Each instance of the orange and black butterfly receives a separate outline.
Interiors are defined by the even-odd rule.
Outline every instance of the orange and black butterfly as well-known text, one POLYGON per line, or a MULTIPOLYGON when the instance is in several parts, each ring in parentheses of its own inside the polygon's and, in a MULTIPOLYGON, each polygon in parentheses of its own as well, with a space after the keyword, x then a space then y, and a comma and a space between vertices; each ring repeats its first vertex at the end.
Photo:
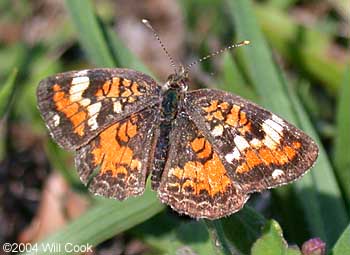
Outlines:
MULTIPOLYGON (((161 201, 169 205, 175 210, 195 218, 203 218, 216 219, 233 213, 242 208, 251 193, 282 185, 298 179, 313 165, 318 155, 318 147, 312 139, 300 130, 276 115, 240 97, 219 90, 203 89, 188 91, 188 70, 193 63, 169 76, 165 84, 161 85, 147 75, 130 69, 108 68, 67 72, 55 75, 41 81, 37 90, 38 107, 53 139, 64 149, 76 151, 75 162, 82 182, 88 185, 90 191, 96 194, 120 200, 133 196, 141 195, 144 191, 147 178, 151 176, 152 187, 157 193, 161 201)), ((228 49, 250 43, 246 41, 227 47, 228 49)), ((154 32, 164 51, 168 54, 156 33, 154 32)), ((147 21, 142 21, 154 31, 147 21)))

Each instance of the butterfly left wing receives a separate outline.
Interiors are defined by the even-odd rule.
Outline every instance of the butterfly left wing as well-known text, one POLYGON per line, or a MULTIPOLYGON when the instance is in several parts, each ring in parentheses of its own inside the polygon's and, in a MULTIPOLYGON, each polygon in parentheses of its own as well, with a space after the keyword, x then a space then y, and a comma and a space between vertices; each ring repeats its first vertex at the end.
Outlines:
POLYGON ((228 174, 239 184, 245 192, 249 193, 275 187, 295 180, 303 175, 314 163, 318 154, 318 147, 312 139, 296 127, 268 111, 240 97, 219 90, 204 89, 188 92, 185 98, 185 109, 216 151, 228 170, 228 174))
POLYGON ((241 209, 249 196, 243 192, 239 184, 233 181, 219 156, 214 150, 212 144, 207 140, 187 114, 180 114, 175 121, 170 137, 170 146, 164 170, 161 176, 160 184, 157 191, 161 201, 168 204, 175 210, 180 213, 184 213, 195 218, 205 218, 216 219, 232 213, 241 209))

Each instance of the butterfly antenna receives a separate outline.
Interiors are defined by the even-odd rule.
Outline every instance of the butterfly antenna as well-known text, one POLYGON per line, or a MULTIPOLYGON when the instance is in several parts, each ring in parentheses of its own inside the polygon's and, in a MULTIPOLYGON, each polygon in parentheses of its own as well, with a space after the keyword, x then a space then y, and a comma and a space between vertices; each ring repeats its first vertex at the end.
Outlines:
POLYGON ((152 31, 155 38, 156 38, 160 45, 163 50, 169 59, 171 63, 171 66, 174 68, 175 72, 177 71, 175 63, 173 59, 167 50, 160 38, 158 34, 147 19, 142 19, 142 23, 152 31))
POLYGON ((228 50, 239 47, 250 44, 250 41, 246 40, 241 42, 240 42, 226 47, 219 50, 199 59, 200 60, 195 60, 195 61, 186 66, 185 70, 188 72, 192 66, 193 66, 201 62, 210 58, 218 55, 228 50))

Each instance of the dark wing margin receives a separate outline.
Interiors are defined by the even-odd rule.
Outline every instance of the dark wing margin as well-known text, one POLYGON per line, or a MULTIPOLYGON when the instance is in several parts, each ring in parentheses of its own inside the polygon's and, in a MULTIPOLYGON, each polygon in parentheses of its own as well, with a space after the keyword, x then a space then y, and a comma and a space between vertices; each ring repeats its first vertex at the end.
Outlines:
POLYGON ((136 112, 159 101, 160 87, 153 79, 142 73, 133 70, 125 69, 116 69, 102 68, 68 72, 55 75, 47 78, 41 81, 37 89, 37 98, 39 110, 54 140, 62 147, 70 150, 74 150, 87 143, 98 133, 113 123, 131 115, 131 113, 136 112))
POLYGON ((232 213, 241 209, 249 196, 243 192, 238 184, 231 180, 217 153, 213 151, 211 144, 198 129, 187 115, 180 115, 176 119, 172 133, 170 135, 170 148, 168 154, 168 158, 161 179, 160 185, 157 191, 161 201, 169 205, 177 212, 186 214, 195 218, 203 218, 216 219, 232 213))
POLYGON ((312 139, 298 128, 272 113, 242 98, 219 90, 204 89, 189 92, 186 95, 184 108, 193 119, 195 124, 213 146, 228 170, 229 176, 242 187, 244 191, 250 193, 282 185, 298 179, 308 171, 314 164, 318 155, 318 147, 312 139))
POLYGON ((111 125, 94 138, 86 145, 77 150, 75 161, 78 172, 83 183, 88 185, 89 190, 94 194, 116 199, 121 200, 128 198, 130 196, 134 196, 142 194, 145 188, 145 184, 150 161, 152 156, 148 148, 152 147, 154 133, 158 123, 157 106, 145 109, 111 125))

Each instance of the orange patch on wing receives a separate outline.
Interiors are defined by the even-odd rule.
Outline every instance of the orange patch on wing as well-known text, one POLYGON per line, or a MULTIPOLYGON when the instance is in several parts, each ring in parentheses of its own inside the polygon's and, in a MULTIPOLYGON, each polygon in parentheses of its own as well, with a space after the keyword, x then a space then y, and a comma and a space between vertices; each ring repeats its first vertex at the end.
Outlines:
POLYGON ((242 111, 240 113, 239 125, 245 125, 243 124, 247 123, 248 119, 247 121, 246 113, 242 111))
POLYGON ((289 162, 290 161, 286 155, 283 151, 283 150, 278 149, 276 150, 271 150, 273 154, 278 161, 279 164, 283 165, 289 162))
POLYGON ((301 147, 301 143, 297 141, 296 141, 292 143, 293 148, 298 149, 301 147))
POLYGON ((219 120, 224 120, 224 118, 221 111, 214 111, 216 112, 212 113, 213 117, 214 117, 219 120))
POLYGON ((217 110, 218 104, 218 100, 213 100, 212 102, 211 100, 210 106, 206 107, 201 108, 206 112, 209 113, 213 111, 217 110))
POLYGON ((119 97, 120 95, 120 89, 119 91, 120 83, 120 79, 116 77, 115 77, 112 79, 112 83, 111 88, 107 96, 110 97, 119 97))
POLYGON ((118 133, 118 137, 117 135, 118 139, 119 139, 124 142, 127 142, 128 140, 128 138, 126 132, 127 127, 128 123, 129 122, 127 122, 123 123, 120 127, 118 133))
POLYGON ((128 120, 128 121, 122 124, 119 129, 118 133, 118 137, 121 141, 126 142, 131 138, 134 137, 137 133, 137 126, 132 124, 130 120, 128 120))
POLYGON ((285 146, 283 149, 283 150, 287 156, 290 160, 293 160, 296 155, 296 150, 289 146, 285 146))
POLYGON ((84 135, 84 126, 83 122, 86 120, 87 114, 85 111, 81 111, 76 114, 70 117, 71 122, 73 123, 74 131, 75 132, 79 135, 82 136, 84 135))
POLYGON ((259 155, 262 160, 267 164, 269 165, 274 163, 278 163, 277 161, 270 150, 271 149, 269 149, 265 147, 261 147, 263 148, 259 149, 259 155))
POLYGON ((79 104, 76 102, 72 102, 69 98, 69 94, 62 91, 60 85, 56 84, 52 87, 55 92, 53 98, 57 111, 64 113, 65 115, 73 125, 74 131, 76 133, 80 136, 84 136, 84 128, 85 128, 84 124, 80 124, 85 120, 87 116, 87 112, 81 109, 79 109, 79 104))
POLYGON ((138 159, 133 159, 131 162, 130 166, 132 170, 138 169, 136 170, 141 170, 141 165, 142 167, 141 161, 137 160, 138 159))
POLYGON ((134 96, 139 96, 143 94, 138 90, 138 86, 140 86, 135 82, 133 82, 131 86, 131 90, 132 90, 134 96))
POLYGON ((124 79, 123 82, 123 86, 128 87, 131 85, 131 81, 127 79, 124 79))
POLYGON ((236 168, 236 173, 242 174, 243 173, 249 172, 250 170, 259 165, 264 164, 264 162, 253 149, 248 149, 245 153, 244 155, 246 162, 245 162, 236 168))
POLYGON ((247 124, 238 129, 239 131, 240 132, 244 135, 247 133, 251 132, 252 128, 252 126, 251 122, 248 122, 247 124))
POLYGON ((105 96, 106 97, 119 97, 120 93, 119 89, 120 83, 120 79, 116 77, 115 76, 112 80, 112 84, 110 80, 106 81, 102 86, 102 88, 98 89, 98 90, 95 95, 99 97, 105 96))
POLYGON ((192 191, 195 195, 199 195, 202 190, 206 191, 212 197, 219 193, 224 193, 231 184, 231 180, 227 175, 226 170, 223 165, 216 153, 214 153, 213 158, 207 161, 203 164, 199 162, 195 161, 190 161, 186 163, 183 169, 178 167, 172 169, 171 174, 181 180, 185 180, 182 186, 182 190, 183 188, 190 187, 192 191))
POLYGON ((280 149, 272 150, 266 147, 263 147, 258 150, 257 153, 250 149, 246 151, 244 156, 246 161, 240 165, 236 169, 236 173, 242 174, 248 172, 252 169, 257 166, 262 165, 268 166, 272 164, 281 165, 281 166, 291 162, 296 157, 297 153, 297 148, 292 148, 296 147, 300 148, 301 144, 299 142, 295 142, 295 144, 293 143, 293 147, 290 146, 284 146, 280 149))
POLYGON ((191 143, 191 148, 196 152, 200 150, 204 147, 205 139, 203 138, 195 138, 191 143))
POLYGON ((250 149, 246 151, 245 155, 247 163, 250 167, 254 167, 258 165, 263 163, 261 159, 258 156, 256 152, 250 149))
POLYGON ((128 136, 131 138, 135 136, 137 133, 137 126, 132 124, 129 120, 129 124, 126 131, 128 136))
POLYGON ((109 90, 111 85, 111 81, 109 80, 105 82, 102 86, 102 88, 98 89, 98 90, 95 95, 98 97, 99 97, 103 96, 107 94, 109 90))
POLYGON ((231 110, 229 114, 227 115, 226 124, 227 124, 231 126, 236 126, 238 122, 239 118, 238 114, 239 114, 240 107, 237 105, 233 105, 231 110))
POLYGON ((132 95, 132 92, 128 89, 124 91, 121 95, 123 97, 128 97, 132 95))
POLYGON ((245 173, 250 171, 250 169, 247 164, 248 163, 243 163, 243 164, 237 167, 235 172, 240 174, 245 173))
POLYGON ((229 105, 229 103, 225 102, 224 102, 220 104, 219 105, 218 107, 224 110, 228 109, 229 105))
POLYGON ((205 141, 204 148, 204 149, 196 155, 200 158, 208 158, 210 155, 212 151, 211 144, 210 146, 209 142, 205 141))
POLYGON ((121 146, 116 138, 116 137, 120 138, 118 134, 126 131, 121 132, 122 129, 119 123, 116 123, 99 134, 99 142, 97 143, 92 151, 94 165, 97 166, 102 163, 101 167, 100 174, 104 174, 108 171, 111 171, 113 176, 117 176, 119 174, 123 174, 128 175, 128 166, 130 166, 130 170, 141 170, 141 163, 138 159, 134 159, 133 150, 126 146, 121 146))

